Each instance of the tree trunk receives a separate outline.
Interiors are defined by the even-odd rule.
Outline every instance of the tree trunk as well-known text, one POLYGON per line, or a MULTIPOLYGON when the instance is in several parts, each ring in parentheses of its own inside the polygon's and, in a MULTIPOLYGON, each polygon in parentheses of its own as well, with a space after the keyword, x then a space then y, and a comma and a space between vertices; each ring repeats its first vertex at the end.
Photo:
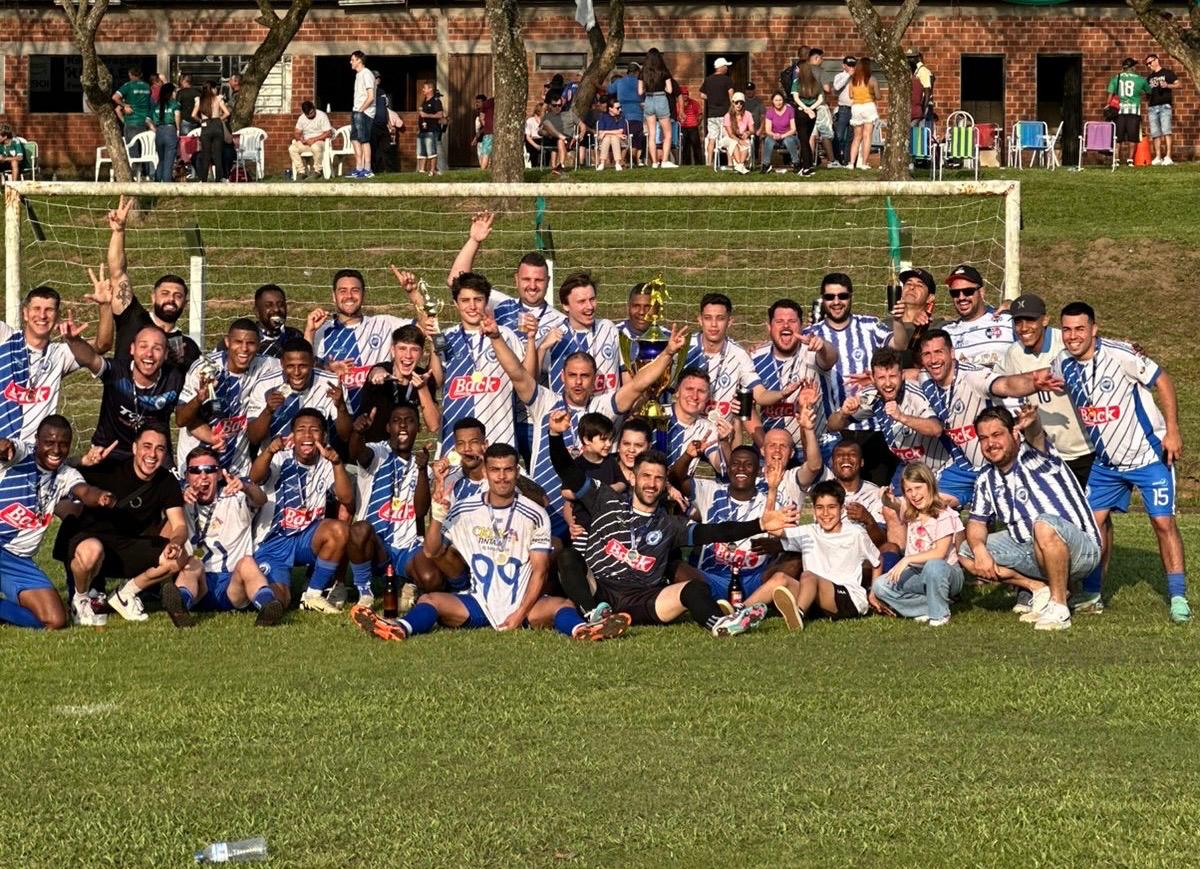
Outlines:
POLYGON ((282 58, 288 46, 300 28, 314 0, 290 0, 289 8, 281 18, 276 14, 269 0, 257 0, 262 14, 255 22, 267 28, 267 32, 245 69, 240 71, 241 85, 237 99, 231 107, 231 128, 236 130, 252 125, 255 107, 259 92, 265 79, 282 58))
POLYGON ((903 46, 903 37, 916 12, 920 0, 903 0, 890 26, 885 26, 874 4, 869 0, 846 0, 848 9, 861 39, 866 44, 874 62, 886 74, 889 84, 886 144, 881 161, 881 179, 891 181, 909 179, 909 148, 911 76, 903 46))
POLYGON ((1153 0, 1125 0, 1144 27, 1166 52, 1186 69, 1195 88, 1200 92, 1200 3, 1190 0, 1189 27, 1184 27, 1179 20, 1162 11, 1153 8, 1153 0))
POLYGON ((520 10, 518 0, 486 0, 485 12, 490 32, 494 69, 495 103, 493 149, 490 165, 491 179, 496 182, 521 182, 524 178, 524 125, 528 94, 528 70, 526 53, 521 32, 520 10))
POLYGON ((132 173, 127 157, 122 128, 117 118, 112 97, 114 91, 112 77, 106 66, 99 59, 95 46, 96 36, 100 23, 107 11, 110 0, 95 0, 91 4, 86 0, 62 0, 59 7, 70 28, 73 41, 81 59, 81 86, 88 103, 98 122, 102 138, 109 154, 114 178, 122 182, 132 180, 132 173))
POLYGON ((606 39, 598 24, 587 32, 592 55, 591 61, 581 77, 579 88, 574 99, 575 114, 582 119, 590 108, 596 92, 602 89, 605 81, 612 71, 623 48, 625 0, 609 0, 608 35, 606 39))

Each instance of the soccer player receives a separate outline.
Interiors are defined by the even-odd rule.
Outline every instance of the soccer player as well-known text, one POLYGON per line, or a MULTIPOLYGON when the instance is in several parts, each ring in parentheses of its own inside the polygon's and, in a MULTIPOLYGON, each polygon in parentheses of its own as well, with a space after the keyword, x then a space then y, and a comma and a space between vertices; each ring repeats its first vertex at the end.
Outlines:
POLYGON ((367 444, 387 440, 386 427, 393 407, 403 403, 418 407, 426 429, 432 432, 441 432, 441 411, 435 399, 435 387, 445 379, 438 354, 431 354, 429 367, 419 366, 428 339, 420 326, 408 325, 395 330, 392 335, 392 359, 390 365, 376 365, 370 372, 360 395, 360 416, 375 411, 374 421, 364 434, 363 439, 367 444))
POLYGON ((252 530, 256 512, 266 503, 266 495, 259 486, 246 479, 235 477, 220 467, 217 452, 202 444, 185 455, 184 511, 187 522, 188 546, 194 557, 172 582, 161 586, 162 606, 177 628, 194 625, 193 610, 233 611, 253 608, 257 611, 256 626, 277 625, 284 615, 288 592, 281 588, 282 600, 260 574, 249 576, 235 570, 236 565, 253 552, 252 530))
POLYGON ((456 594, 439 592, 423 595, 403 619, 393 622, 379 618, 368 607, 356 606, 350 615, 364 631, 384 639, 399 640, 431 631, 439 624, 456 628, 493 628, 500 631, 551 626, 571 639, 598 640, 620 637, 628 630, 629 616, 611 614, 598 624, 587 624, 568 599, 543 595, 551 554, 549 517, 541 507, 515 490, 519 471, 519 456, 510 444, 492 444, 484 454, 489 485, 486 494, 460 501, 451 509, 444 491, 435 494, 435 509, 423 544, 426 555, 434 559, 451 544, 470 565, 470 590, 456 594))
MULTIPOLYGON (((432 488, 443 492, 451 509, 460 501, 481 496, 489 489, 484 457, 488 445, 485 426, 475 418, 460 419, 454 426, 454 448, 432 463, 432 488)), ((454 591, 461 591, 467 588, 469 581, 467 565, 455 548, 449 546, 434 559, 439 575, 435 586, 420 590, 431 591, 447 587, 454 591)), ((412 608, 406 597, 415 586, 406 585, 402 590, 401 609, 412 608)))
POLYGON ((1020 616, 1023 622, 1033 621, 1036 630, 1062 630, 1071 626, 1071 614, 1067 604, 1068 581, 1083 579, 1101 563, 1100 534, 1083 493, 1070 470, 1048 446, 1033 408, 1024 409, 1018 422, 1006 408, 994 407, 984 410, 974 424, 988 466, 980 473, 959 559, 965 569, 982 580, 1017 585, 1033 592, 1031 611, 1020 616), (994 523, 1005 525, 1005 530, 989 534, 988 527, 994 523))
POLYGON ((293 447, 286 447, 282 438, 275 438, 256 458, 250 470, 250 480, 267 492, 267 500, 256 521, 255 534, 258 544, 254 554, 237 562, 235 580, 252 589, 269 583, 278 597, 290 587, 290 572, 294 565, 313 565, 308 587, 301 596, 300 608, 334 615, 340 610, 323 596, 344 556, 349 536, 347 523, 324 516, 329 493, 346 509, 354 508, 354 487, 337 453, 326 445, 326 420, 317 410, 305 409, 298 412, 291 427, 293 447))
POLYGON ((29 291, 23 301, 21 311, 23 328, 19 330, 6 323, 0 322, 0 438, 31 443, 42 420, 55 412, 63 377, 80 367, 67 344, 50 342, 57 327, 61 298, 57 290, 42 285, 29 291))
POLYGON ((862 526, 872 541, 880 551, 884 570, 889 570, 900 554, 899 546, 888 541, 887 520, 882 500, 884 489, 863 477, 864 460, 861 442, 845 439, 835 446, 829 467, 825 469, 821 477, 822 481, 836 481, 841 485, 845 494, 844 519, 862 526))
POLYGON ((245 474, 250 465, 248 427, 249 420, 258 416, 252 398, 255 393, 278 387, 283 379, 280 363, 275 359, 257 355, 258 335, 254 322, 246 318, 238 318, 231 323, 223 342, 224 349, 214 351, 196 362, 187 373, 176 410, 176 422, 180 429, 178 448, 180 455, 186 456, 194 447, 206 441, 217 449, 223 468, 237 475, 245 474))
POLYGON ((156 281, 151 294, 152 310, 148 312, 133 294, 128 273, 125 246, 126 230, 129 216, 135 202, 135 198, 122 196, 117 209, 108 211, 107 217, 110 233, 107 261, 112 292, 110 305, 100 302, 100 318, 95 345, 97 352, 103 354, 113 348, 116 359, 128 354, 137 333, 147 325, 156 325, 166 333, 168 350, 164 366, 175 367, 186 373, 202 353, 194 340, 179 330, 176 325, 188 297, 188 289, 185 281, 177 275, 165 274, 156 281))
MULTIPOLYGON (((71 495, 88 507, 112 507, 115 502, 111 493, 87 484, 77 470, 65 464, 71 448, 72 431, 67 418, 55 414, 43 418, 36 431, 32 450, 22 442, 0 437, 0 622, 31 628, 63 629, 68 625, 68 618, 58 593, 34 559, 42 538, 52 519, 55 506, 61 498, 71 495)), ((91 623, 93 613, 89 604, 87 611, 91 623)))
POLYGON ((566 361, 573 353, 585 352, 591 355, 596 364, 595 394, 600 395, 616 391, 629 374, 622 369, 617 328, 612 321, 595 317, 597 282, 586 272, 570 274, 559 287, 559 300, 567 316, 567 323, 550 331, 538 345, 539 370, 549 379, 545 381, 553 392, 560 393, 563 388, 563 374, 566 361))
POLYGON ((732 448, 733 428, 729 421, 718 413, 705 414, 710 392, 710 383, 707 371, 685 367, 679 377, 674 400, 668 411, 668 420, 665 435, 666 453, 670 466, 675 464, 688 455, 687 475, 693 474, 700 458, 688 454, 688 445, 698 441, 702 447, 701 455, 714 469, 719 479, 725 478, 729 452, 732 448))
MULTIPOLYGON (((799 510, 804 506, 807 491, 813 483, 820 479, 825 469, 819 448, 813 449, 816 442, 815 428, 816 420, 815 403, 820 400, 815 389, 810 391, 801 390, 798 394, 798 400, 801 404, 797 416, 805 443, 802 447, 805 457, 803 465, 792 465, 797 449, 789 430, 781 428, 771 429, 765 433, 762 453, 764 469, 775 467, 782 469, 782 477, 776 491, 776 498, 773 506, 792 507, 799 510)), ((674 470, 680 468, 681 463, 677 463, 674 470)))
POLYGON ((972 265, 962 264, 954 269, 947 279, 948 291, 958 318, 946 321, 941 327, 950 335, 957 358, 963 362, 969 362, 990 369, 995 368, 1005 356, 1014 339, 1012 318, 1008 312, 998 310, 986 302, 982 276, 972 265))
POLYGON ((646 330, 650 324, 649 316, 651 312, 651 298, 648 284, 644 282, 633 285, 629 292, 627 303, 627 318, 617 324, 619 332, 631 340, 639 338, 646 330))
POLYGON ((567 411, 557 411, 551 416, 549 441, 552 461, 564 487, 573 491, 577 500, 586 505, 593 518, 585 548, 585 560, 598 584, 597 597, 617 612, 629 614, 633 624, 664 625, 688 612, 697 624, 717 637, 743 633, 758 624, 767 612, 764 605, 745 606, 728 615, 723 615, 704 580, 692 580, 668 585, 664 575, 671 550, 678 546, 693 546, 741 540, 764 532, 775 533, 796 524, 798 510, 765 511, 758 520, 701 524, 668 514, 661 504, 667 481, 667 457, 654 449, 640 454, 635 465, 635 483, 630 492, 619 493, 586 477, 573 462, 562 435, 572 425, 567 411))
POLYGON ((280 358, 284 347, 290 342, 304 337, 302 332, 286 323, 288 315, 288 303, 284 290, 276 284, 264 284, 255 291, 254 302, 256 321, 259 337, 258 354, 274 358, 280 358))
POLYGON ((127 578, 123 586, 108 599, 108 604, 128 621, 147 620, 139 593, 170 578, 186 566, 189 558, 184 547, 187 530, 178 480, 164 464, 169 452, 169 428, 157 421, 148 419, 134 437, 132 461, 112 458, 114 443, 105 448, 93 446, 80 461, 80 472, 87 483, 112 493, 112 504, 84 508, 76 520, 62 522, 54 554, 68 566, 73 580, 72 615, 79 624, 97 624, 87 590, 97 576, 127 578))
POLYGON ((256 446, 275 437, 286 437, 298 411, 308 408, 318 411, 326 420, 327 426, 335 431, 343 445, 349 441, 353 423, 346 406, 343 387, 335 374, 314 367, 314 356, 311 344, 302 337, 294 337, 283 344, 271 358, 279 358, 282 381, 266 377, 258 380, 245 403, 247 420, 246 435, 249 443, 256 446))
MULTIPOLYGON (((339 376, 346 391, 347 406, 352 416, 358 414, 360 390, 372 366, 386 362, 390 354, 389 338, 396 329, 415 321, 386 314, 365 314, 362 309, 366 288, 362 273, 354 269, 341 269, 334 274, 332 295, 336 313, 331 320, 329 312, 319 307, 309 312, 303 337, 312 344, 318 359, 325 367, 339 376)), ((416 285, 411 275, 400 273, 409 279, 405 285, 411 297, 416 285)))
MULTIPOLYGON (((790 299, 781 299, 773 303, 767 312, 770 341, 755 351, 751 358, 753 367, 761 381, 754 391, 757 408, 749 426, 752 438, 762 448, 764 432, 782 427, 787 430, 798 448, 803 448, 804 436, 797 418, 800 403, 795 399, 787 400, 805 382, 822 378, 837 365, 838 357, 834 346, 819 335, 802 333, 802 313, 799 305, 790 299)), ((818 442, 825 440, 826 412, 823 405, 816 408, 818 442)))
POLYGON ((892 333, 887 345, 900 353, 902 367, 908 369, 917 367, 912 349, 916 340, 928 329, 944 327, 944 319, 933 319, 933 312, 936 301, 936 281, 928 271, 918 268, 911 268, 899 273, 901 297, 892 310, 892 333))
POLYGON ((362 470, 357 476, 357 511, 349 532, 348 556, 353 580, 359 594, 358 604, 370 608, 374 602, 371 580, 390 564, 397 577, 410 578, 421 590, 433 590, 440 586, 441 578, 436 564, 424 554, 418 525, 430 508, 430 484, 427 470, 428 452, 424 449, 414 453, 413 446, 420 428, 417 410, 410 405, 398 405, 392 409, 387 425, 388 443, 364 443, 362 433, 370 423, 369 417, 361 416, 355 421, 355 430, 350 441, 350 454, 362 470))

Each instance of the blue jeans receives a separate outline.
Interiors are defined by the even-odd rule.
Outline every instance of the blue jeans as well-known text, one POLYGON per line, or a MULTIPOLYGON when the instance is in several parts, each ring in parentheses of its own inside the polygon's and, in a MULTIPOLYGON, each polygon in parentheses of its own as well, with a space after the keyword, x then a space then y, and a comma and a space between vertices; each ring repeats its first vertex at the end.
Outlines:
POLYGON ((950 615, 949 603, 951 597, 961 592, 964 582, 964 575, 960 566, 935 559, 926 562, 918 567, 910 567, 903 571, 899 582, 893 584, 882 577, 873 581, 872 590, 876 597, 899 615, 910 618, 927 615, 931 621, 945 618, 950 615))
POLYGON ((851 141, 851 131, 850 122, 852 109, 848 106, 838 106, 834 121, 834 137, 833 144, 835 160, 844 165, 848 160, 851 141))
POLYGON ((793 168, 799 168, 800 162, 798 141, 796 135, 790 135, 779 140, 771 136, 764 137, 763 146, 763 156, 762 161, 764 166, 770 166, 772 156, 778 140, 784 146, 790 156, 793 168))
POLYGON ((158 162, 155 178, 156 181, 165 182, 171 181, 173 177, 173 170, 178 149, 178 134, 174 125, 159 125, 156 130, 156 147, 158 162))

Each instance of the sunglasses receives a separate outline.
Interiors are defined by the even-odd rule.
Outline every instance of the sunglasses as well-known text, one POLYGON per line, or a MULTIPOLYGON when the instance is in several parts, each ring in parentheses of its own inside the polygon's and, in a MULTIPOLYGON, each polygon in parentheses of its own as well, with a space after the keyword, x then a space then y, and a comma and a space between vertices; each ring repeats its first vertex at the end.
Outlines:
POLYGON ((220 469, 217 465, 201 465, 197 466, 189 466, 186 472, 190 475, 213 475, 218 473, 220 469))
POLYGON ((954 289, 949 289, 949 295, 955 299, 962 297, 967 297, 969 298, 975 295, 979 289, 978 287, 966 287, 968 288, 954 289))
POLYGON ((851 293, 831 293, 829 294, 823 294, 822 299, 826 301, 845 301, 851 298, 851 293))
POLYGON ((735 105, 743 105, 745 101, 737 100, 732 103, 735 105))

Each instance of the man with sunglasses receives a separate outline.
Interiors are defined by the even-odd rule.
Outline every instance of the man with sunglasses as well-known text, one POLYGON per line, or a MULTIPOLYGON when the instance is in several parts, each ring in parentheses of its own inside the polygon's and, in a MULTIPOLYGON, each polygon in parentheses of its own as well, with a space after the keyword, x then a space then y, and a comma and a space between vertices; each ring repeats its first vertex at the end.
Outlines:
POLYGON ((978 270, 970 264, 961 264, 952 271, 947 280, 952 305, 958 315, 957 319, 947 321, 942 327, 950 335, 958 360, 994 369, 1005 357, 1015 338, 1011 315, 986 303, 983 280, 978 270))

